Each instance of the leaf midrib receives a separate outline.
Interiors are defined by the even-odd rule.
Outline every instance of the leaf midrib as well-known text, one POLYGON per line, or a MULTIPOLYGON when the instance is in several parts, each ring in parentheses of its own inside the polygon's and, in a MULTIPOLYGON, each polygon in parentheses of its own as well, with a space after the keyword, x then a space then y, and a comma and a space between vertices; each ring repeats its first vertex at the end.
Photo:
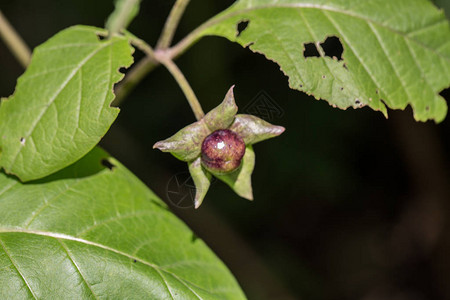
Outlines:
POLYGON ((5 233, 16 233, 29 234, 43 236, 53 238, 59 240, 66 240, 73 241, 81 243, 109 251, 128 258, 131 260, 135 260, 154 269, 157 273, 164 272, 170 275, 177 280, 184 286, 193 293, 200 299, 202 299, 198 294, 194 292, 188 284, 209 294, 212 292, 207 290, 183 278, 181 278, 172 272, 165 269, 140 258, 110 247, 99 243, 87 240, 64 234, 60 233, 46 231, 36 230, 26 230, 15 228, 8 228, 4 229, 0 228, 0 234, 5 233))
MULTIPOLYGON (((202 25, 196 30, 200 36, 203 35, 203 32, 213 26, 218 24, 223 21, 243 13, 266 9, 287 8, 309 8, 338 13, 359 19, 386 29, 393 33, 401 36, 405 39, 412 41, 422 47, 432 52, 445 60, 450 61, 450 57, 445 56, 441 53, 417 40, 408 35, 416 31, 407 32, 403 32, 376 21, 365 16, 363 16, 347 10, 342 10, 332 6, 309 3, 298 3, 296 4, 275 4, 263 5, 240 9, 232 7, 229 9, 236 9, 228 13, 220 14, 218 16, 214 17, 202 25)), ((437 23, 443 22, 444 19, 440 19, 435 23, 426 25, 425 28, 431 27, 437 23)), ((417 30, 423 29, 422 27, 417 30)))

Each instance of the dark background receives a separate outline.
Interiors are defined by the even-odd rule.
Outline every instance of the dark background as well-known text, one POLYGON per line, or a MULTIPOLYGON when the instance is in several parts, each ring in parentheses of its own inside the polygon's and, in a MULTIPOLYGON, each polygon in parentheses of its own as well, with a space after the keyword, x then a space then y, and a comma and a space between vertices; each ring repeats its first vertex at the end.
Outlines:
MULTIPOLYGON (((450 299, 450 203, 449 178, 450 118, 437 125, 433 123, 414 123, 410 108, 405 112, 389 111, 389 119, 367 108, 342 111, 288 88, 287 80, 276 64, 222 38, 208 37, 199 42, 177 61, 206 111, 217 105, 231 85, 236 84, 235 93, 237 103, 241 109, 252 103, 262 90, 283 112, 282 116, 273 116, 269 121, 287 128, 286 132, 280 137, 255 146, 257 164, 253 175, 254 201, 250 202, 240 198, 221 182, 214 183, 200 209, 177 207, 172 204, 171 179, 187 171, 187 166, 170 155, 151 149, 154 143, 171 135, 195 119, 180 89, 167 71, 160 67, 153 71, 123 103, 120 115, 101 144, 142 179, 222 258, 235 275, 250 299, 450 299)), ((102 27, 113 6, 110 0, 93 1, 15 0, 1 2, 0 8, 31 48, 35 47, 62 29, 75 24, 84 24, 102 27)), ((128 29, 154 46, 173 1, 165 0, 144 0, 140 14, 128 29)), ((202 22, 230 5, 232 1, 193 1, 189 5, 176 36, 176 42, 202 22)), ((0 96, 8 96, 13 92, 16 80, 23 70, 4 45, 0 42, 0 96)), ((449 91, 443 93, 449 100, 449 91)), ((143 55, 136 53, 137 60, 143 55)))

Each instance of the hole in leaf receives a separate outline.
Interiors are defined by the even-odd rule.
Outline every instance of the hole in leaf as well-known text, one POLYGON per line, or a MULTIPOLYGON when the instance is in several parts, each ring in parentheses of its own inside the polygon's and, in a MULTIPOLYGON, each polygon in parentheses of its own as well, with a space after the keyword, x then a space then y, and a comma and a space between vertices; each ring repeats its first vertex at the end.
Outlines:
POLYGON ((112 169, 115 168, 115 164, 114 166, 110 161, 106 159, 102 159, 101 162, 102 165, 110 170, 114 170, 112 169))
POLYGON ((101 41, 107 38, 107 36, 105 35, 103 35, 99 33, 96 34, 99 40, 101 41))
POLYGON ((324 52, 326 56, 337 59, 339 61, 343 60, 342 59, 343 47, 341 42, 339 38, 335 36, 331 36, 326 38, 326 39, 323 43, 319 43, 324 52))
POLYGON ((317 49, 315 44, 313 43, 306 43, 305 45, 304 43, 304 48, 303 55, 305 58, 310 57, 320 57, 320 55, 317 49))
POLYGON ((361 103, 362 102, 358 99, 355 99, 355 103, 356 105, 360 105, 361 103))
POLYGON ((243 47, 246 48, 250 48, 250 45, 251 47, 254 43, 255 42, 251 42, 247 44, 243 47))
POLYGON ((447 102, 450 101, 450 88, 447 88, 443 90, 439 93, 447 102))
POLYGON ((248 27, 249 22, 248 20, 244 20, 244 21, 239 22, 236 27, 237 28, 237 32, 236 37, 239 37, 244 30, 248 27))
POLYGON ((124 67, 120 67, 122 68, 119 68, 119 72, 123 74, 125 74, 127 70, 128 69, 124 67))
POLYGON ((198 236, 194 233, 192 233, 191 242, 193 243, 197 241, 198 240, 198 236))
POLYGON ((322 79, 325 79, 327 77, 324 75, 322 75, 322 79))
POLYGON ((344 89, 344 87, 341 87, 340 90, 343 91, 344 89))

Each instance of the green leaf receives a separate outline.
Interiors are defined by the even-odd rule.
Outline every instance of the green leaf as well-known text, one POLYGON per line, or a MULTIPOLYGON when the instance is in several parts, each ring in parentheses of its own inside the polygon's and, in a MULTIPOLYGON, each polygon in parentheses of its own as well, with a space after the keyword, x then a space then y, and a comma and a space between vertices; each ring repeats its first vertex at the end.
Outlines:
POLYGON ((202 203, 205 196, 209 188, 211 181, 211 173, 210 173, 203 169, 201 162, 201 158, 199 156, 197 159, 189 163, 188 164, 190 173, 196 188, 196 193, 194 201, 195 208, 199 208, 202 203))
POLYGON ((238 108, 235 102, 233 91, 234 86, 232 86, 227 93, 222 103, 207 113, 204 118, 205 122, 210 130, 213 131, 221 129, 226 129, 231 125, 238 110, 238 108))
POLYGON ((242 160, 241 167, 236 171, 226 175, 214 174, 214 176, 221 180, 231 187, 238 195, 244 198, 249 200, 253 200, 253 196, 251 180, 251 175, 254 169, 255 163, 255 154, 253 149, 251 145, 246 146, 246 151, 242 160))
POLYGON ((0 104, 0 165, 9 173, 17 175, 21 180, 26 181, 43 177, 59 170, 73 163, 90 151, 101 139, 117 116, 120 110, 109 106, 114 96, 112 89, 114 84, 124 76, 117 69, 130 66, 133 60, 132 55, 133 49, 125 37, 115 37, 105 40, 99 40, 97 34, 106 34, 105 30, 84 26, 75 26, 62 31, 35 49, 30 65, 24 74, 19 78, 14 95, 0 104))
POLYGON ((403 109, 408 105, 412 106, 416 120, 424 121, 430 119, 440 122, 445 118, 447 107, 445 100, 438 93, 450 85, 450 26, 443 13, 426 0, 375 0, 369 1, 351 0, 240 0, 238 2, 203 25, 196 33, 198 37, 204 35, 216 35, 225 37, 242 45, 278 63, 283 71, 289 78, 290 87, 326 100, 332 105, 345 109, 349 107, 358 108, 366 105, 387 115, 386 106, 393 109, 403 109), (341 60, 327 56, 320 44, 332 36, 338 37, 344 49, 341 60), (312 42, 316 47, 321 57, 304 57, 304 46, 312 42), (241 32, 237 32, 237 25, 242 22, 248 22, 248 26, 241 32))
POLYGON ((97 148, 75 164, 47 178, 25 184, 0 172, 0 299, 25 299, 29 298, 52 299, 83 299, 87 298, 136 299, 239 299, 245 298, 235 279, 221 261, 179 220, 168 210, 165 204, 131 173, 117 161, 97 148), (112 165, 111 169, 105 168, 100 163, 106 159, 112 165))
POLYGON ((229 129, 233 131, 239 135, 244 141, 246 145, 251 145, 267 139, 272 138, 278 136, 284 132, 285 128, 281 126, 273 125, 267 122, 262 119, 252 115, 244 114, 237 114, 234 121, 229 129))

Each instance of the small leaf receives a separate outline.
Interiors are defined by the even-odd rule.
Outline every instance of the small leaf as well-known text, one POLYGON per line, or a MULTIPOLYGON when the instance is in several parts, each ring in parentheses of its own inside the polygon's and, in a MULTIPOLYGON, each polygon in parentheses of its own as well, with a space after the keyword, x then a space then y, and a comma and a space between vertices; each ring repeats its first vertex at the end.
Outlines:
POLYGON ((24 184, 0 171, 0 295, 6 299, 77 299, 100 298, 123 299, 131 298, 139 299, 246 299, 240 287, 227 268, 205 244, 201 239, 195 237, 192 231, 171 213, 162 201, 119 162, 96 148, 75 164, 47 178, 24 184), (111 170, 100 165, 104 159, 114 166, 111 170), (80 173, 86 166, 91 166, 86 170, 80 173))
POLYGON ((285 131, 285 127, 273 125, 267 122, 262 119, 252 115, 242 114, 237 114, 233 123, 229 129, 237 133, 244 141, 246 145, 254 144, 264 140, 278 136, 285 131))
POLYGON ((366 106, 379 111, 387 116, 387 107, 394 109, 404 109, 408 104, 413 108, 415 120, 422 121, 433 119, 437 122, 443 121, 447 112, 447 105, 445 99, 438 94, 450 85, 450 25, 443 12, 439 10, 428 0, 376 0, 372 1, 350 0, 239 0, 229 8, 205 23, 198 35, 218 35, 238 43, 254 52, 263 54, 268 59, 277 63, 289 79, 289 84, 291 88, 303 91, 317 99, 326 99, 332 106, 344 109, 349 107, 358 108, 366 106), (343 48, 342 57, 334 57, 322 46, 331 38, 343 48), (306 45, 312 45, 320 57, 311 57, 304 54, 306 45), (244 21, 248 25, 241 31, 237 30, 238 25, 244 21))
POLYGON ((21 180, 26 181, 43 177, 59 170, 73 163, 90 151, 107 131, 119 112, 117 108, 109 107, 114 95, 112 91, 114 83, 118 82, 124 76, 117 70, 122 67, 128 67, 133 61, 132 55, 133 49, 125 37, 113 37, 107 40, 99 40, 97 34, 105 34, 105 30, 84 26, 75 26, 62 31, 35 49, 31 62, 27 70, 19 79, 14 95, 1 103, 0 110, 0 165, 9 173, 17 175, 21 180))
POLYGON ((204 118, 205 122, 210 130, 213 131, 220 129, 223 129, 227 128, 231 125, 238 110, 235 101, 233 91, 234 86, 232 86, 227 93, 222 103, 216 107, 206 114, 204 118))
POLYGON ((194 182, 196 188, 195 203, 195 208, 197 208, 201 205, 206 194, 209 188, 211 180, 211 174, 203 169, 201 163, 201 159, 200 157, 193 161, 188 163, 189 171, 194 182))
POLYGON ((158 149, 164 152, 169 152, 177 158, 183 161, 187 162, 192 161, 197 158, 200 154, 201 150, 201 144, 205 138, 210 132, 203 119, 183 128, 176 133, 172 136, 162 141, 157 142, 153 147, 158 149))
POLYGON ((255 155, 253 149, 251 145, 246 147, 245 155, 242 160, 242 164, 240 168, 234 172, 230 174, 224 175, 214 174, 217 178, 221 180, 231 187, 238 195, 244 198, 249 200, 253 200, 252 186, 251 181, 251 175, 253 171, 255 164, 255 155))

